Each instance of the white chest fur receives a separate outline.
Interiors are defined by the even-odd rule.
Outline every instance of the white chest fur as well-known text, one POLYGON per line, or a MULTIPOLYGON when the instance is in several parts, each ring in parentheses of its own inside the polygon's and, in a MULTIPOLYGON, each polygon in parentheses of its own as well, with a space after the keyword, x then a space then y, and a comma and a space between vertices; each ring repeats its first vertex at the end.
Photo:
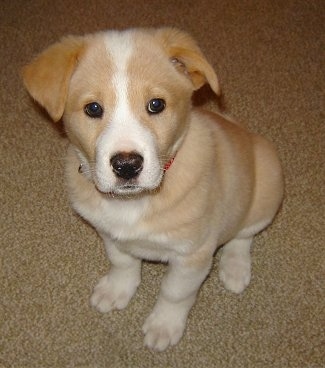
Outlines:
POLYGON ((146 197, 138 199, 126 199, 124 200, 104 197, 96 202, 96 206, 89 201, 84 201, 74 204, 75 209, 87 220, 94 226, 100 235, 110 238, 122 251, 142 259, 161 261, 168 261, 171 255, 175 256, 175 253, 185 254, 191 247, 191 242, 187 240, 174 239, 168 233, 157 231, 153 232, 146 218, 150 209, 150 198, 146 197))
POLYGON ((146 198, 142 199, 126 199, 124 200, 112 198, 106 198, 97 193, 96 194, 96 204, 91 200, 74 203, 74 206, 79 213, 86 219, 101 233, 109 233, 113 239, 122 240, 133 238, 136 238, 139 234, 138 226, 142 219, 146 214, 148 210, 148 201, 146 198))

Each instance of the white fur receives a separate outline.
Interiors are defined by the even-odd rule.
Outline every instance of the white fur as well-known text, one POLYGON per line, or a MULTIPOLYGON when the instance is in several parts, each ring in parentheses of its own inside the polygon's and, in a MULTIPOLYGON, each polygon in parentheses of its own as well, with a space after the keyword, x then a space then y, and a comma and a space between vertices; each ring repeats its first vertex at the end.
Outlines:
MULTIPOLYGON (((98 139, 96 147, 96 176, 98 189, 104 192, 126 193, 127 189, 118 186, 118 181, 110 165, 110 160, 113 155, 119 152, 138 152, 144 159, 143 169, 138 178, 137 183, 139 190, 156 188, 162 178, 162 174, 156 149, 156 143, 153 136, 149 130, 144 127, 131 110, 128 91, 129 87, 129 77, 127 71, 130 58, 134 52, 132 44, 132 33, 130 32, 122 35, 118 33, 110 33, 106 41, 106 48, 109 56, 113 61, 116 71, 113 77, 112 84, 116 92, 117 102, 111 120, 104 131, 98 139)), ((135 192, 134 187, 132 192, 135 192)))

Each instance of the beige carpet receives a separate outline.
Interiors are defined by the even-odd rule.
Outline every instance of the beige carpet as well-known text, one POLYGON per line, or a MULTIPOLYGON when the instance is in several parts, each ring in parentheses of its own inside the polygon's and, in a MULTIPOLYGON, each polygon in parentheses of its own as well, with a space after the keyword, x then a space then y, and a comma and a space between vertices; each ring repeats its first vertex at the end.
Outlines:
MULTIPOLYGON (((324 299, 325 257, 324 237, 325 233, 325 125, 324 118, 325 4, 323 0, 300 1, 264 0, 259 1, 217 0, 152 0, 89 1, 75 0, 0 1, 0 136, 1 164, 0 171, 1 265, 0 366, 5 368, 70 367, 143 367, 318 368, 325 367, 325 303, 324 299), (253 278, 250 286, 243 295, 237 296, 225 291, 218 279, 218 254, 211 275, 201 290, 198 301, 191 313, 186 334, 178 346, 163 353, 153 353, 143 348, 142 325, 155 300, 165 266, 145 263, 143 270, 143 283, 127 310, 102 316, 90 308, 88 302, 92 287, 109 266, 101 242, 95 232, 69 209, 62 176, 65 151, 67 142, 60 126, 52 124, 47 117, 31 100, 23 88, 19 74, 20 67, 31 59, 33 55, 66 34, 79 34, 102 29, 158 25, 172 25, 185 29, 194 35, 218 73, 224 93, 223 104, 226 112, 245 122, 249 128, 265 135, 277 145, 283 164, 286 180, 285 202, 274 224, 256 238, 253 256, 253 278)), ((209 100, 208 106, 216 110, 218 106, 209 100)))

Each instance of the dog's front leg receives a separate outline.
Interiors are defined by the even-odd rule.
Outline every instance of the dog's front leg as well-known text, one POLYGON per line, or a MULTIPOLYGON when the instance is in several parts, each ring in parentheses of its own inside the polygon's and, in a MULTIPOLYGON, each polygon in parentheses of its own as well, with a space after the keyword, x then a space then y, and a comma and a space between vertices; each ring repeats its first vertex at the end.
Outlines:
POLYGON ((90 300, 91 305, 99 311, 103 313, 108 312, 114 309, 124 309, 128 304, 135 293, 138 286, 141 280, 141 261, 127 254, 121 252, 109 236, 101 234, 104 241, 106 250, 110 261, 110 269, 108 274, 101 278, 95 287, 94 291, 90 300))
POLYGON ((181 338, 185 329, 188 314, 195 301, 197 293, 202 283, 206 277, 211 267, 212 256, 204 260, 200 260, 199 264, 192 263, 192 260, 184 259, 178 259, 170 262, 168 270, 163 280, 160 293, 154 309, 145 322, 143 328, 145 335, 145 345, 150 348, 157 351, 163 351, 170 345, 175 345, 181 338))

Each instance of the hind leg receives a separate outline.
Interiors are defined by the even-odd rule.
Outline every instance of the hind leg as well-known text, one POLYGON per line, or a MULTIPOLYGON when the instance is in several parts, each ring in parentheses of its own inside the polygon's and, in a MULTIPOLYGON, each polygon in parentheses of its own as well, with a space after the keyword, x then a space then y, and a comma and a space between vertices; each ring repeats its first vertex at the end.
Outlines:
POLYGON ((234 239, 225 244, 224 249, 223 247, 220 263, 220 267, 219 276, 224 285, 226 289, 236 293, 241 293, 248 285, 250 281, 251 275, 251 267, 250 248, 253 240, 253 236, 248 238, 240 239, 234 239))
POLYGON ((254 235, 255 235, 261 231, 271 223, 272 218, 265 218, 248 227, 245 228, 238 233, 236 238, 233 239, 224 245, 220 261, 219 276, 225 287, 227 289, 236 293, 241 293, 249 284, 251 276, 251 263, 250 250, 253 240, 254 235))

